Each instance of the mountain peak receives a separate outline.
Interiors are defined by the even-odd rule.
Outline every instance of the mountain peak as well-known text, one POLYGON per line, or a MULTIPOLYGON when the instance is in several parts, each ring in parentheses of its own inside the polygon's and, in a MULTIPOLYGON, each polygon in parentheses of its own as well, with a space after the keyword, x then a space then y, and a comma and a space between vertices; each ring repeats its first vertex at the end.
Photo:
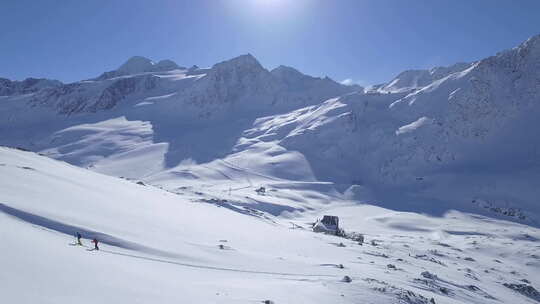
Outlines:
POLYGON ((129 59, 117 69, 117 71, 123 73, 128 74, 132 74, 146 71, 151 70, 151 68, 156 64, 149 59, 145 57, 139 56, 134 56, 129 59))
POLYGON ((248 53, 246 54, 240 55, 231 59, 230 61, 234 61, 238 62, 256 64, 260 64, 259 62, 252 54, 248 53))
POLYGON ((180 68, 174 61, 170 60, 162 60, 156 63, 149 59, 145 57, 141 56, 133 56, 120 66, 116 71, 121 74, 133 74, 145 72, 160 71, 166 71, 176 69, 180 68))
POLYGON ((180 68, 174 61, 167 59, 159 61, 156 65, 155 63, 154 67, 157 69, 161 71, 177 69, 180 68))
POLYGON ((248 54, 241 55, 225 61, 218 63, 213 66, 213 68, 222 69, 220 68, 242 67, 249 67, 257 69, 264 69, 257 59, 252 55, 248 53, 248 54))
POLYGON ((109 79, 120 76, 130 75, 147 72, 159 72, 168 71, 176 69, 182 69, 182 67, 179 67, 174 61, 170 60, 162 60, 156 63, 148 58, 141 56, 133 56, 115 70, 107 72, 105 72, 98 77, 93 80, 102 80, 109 79))
POLYGON ((271 73, 276 76, 280 77, 284 77, 288 76, 290 77, 295 76, 297 77, 306 76, 294 68, 288 66, 280 65, 272 70, 271 73))
POLYGON ((540 35, 536 35, 531 37, 517 47, 517 51, 523 55, 525 57, 528 53, 536 58, 540 56, 540 35))

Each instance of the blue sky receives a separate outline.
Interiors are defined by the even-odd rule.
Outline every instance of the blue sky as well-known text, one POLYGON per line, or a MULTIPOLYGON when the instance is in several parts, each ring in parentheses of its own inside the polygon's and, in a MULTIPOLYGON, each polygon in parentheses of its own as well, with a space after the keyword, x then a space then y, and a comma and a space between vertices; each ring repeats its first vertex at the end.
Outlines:
POLYGON ((28 77, 47 77, 69 82, 96 76, 104 71, 113 70, 133 55, 141 55, 155 60, 172 59, 180 65, 208 66, 241 54, 251 53, 268 69, 282 64, 294 67, 307 74, 318 76, 328 76, 338 81, 351 79, 364 85, 385 82, 405 69, 424 68, 480 59, 517 45, 532 35, 540 34, 540 0, 507 1, 487 0, 223 0, 164 1, 158 0, 95 0, 91 1, 29 0, 0 0, 0 76, 19 80, 28 77))

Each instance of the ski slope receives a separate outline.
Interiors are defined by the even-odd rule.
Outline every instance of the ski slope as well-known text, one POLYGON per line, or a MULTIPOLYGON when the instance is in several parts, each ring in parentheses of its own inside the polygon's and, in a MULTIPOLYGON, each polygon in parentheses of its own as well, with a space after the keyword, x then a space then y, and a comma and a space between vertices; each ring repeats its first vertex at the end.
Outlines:
MULTIPOLYGON (((329 203, 319 197, 308 198, 319 208, 282 214, 246 214, 239 205, 236 209, 216 204, 217 199, 228 199, 228 193, 194 194, 205 187, 197 183, 190 185, 194 192, 175 193, 121 178, 107 176, 33 153, 1 147, 0 154, 0 229, 2 298, 11 303, 88 303, 92 302, 143 303, 259 303, 268 300, 278 303, 415 303, 463 303, 537 303, 536 294, 523 294, 502 284, 522 284, 535 287, 540 281, 539 230, 529 226, 454 211, 439 217, 401 212, 339 200, 329 203), (311 232, 308 223, 325 214, 338 214, 345 230, 365 233, 366 241, 362 246, 350 240, 311 232), (95 237, 102 241, 99 251, 91 251, 89 239, 95 237), (82 231, 84 247, 75 246, 73 233, 82 231), (345 275, 353 280, 349 283, 341 281, 345 275)), ((256 198, 262 201, 279 199, 280 187, 256 198)), ((288 206, 294 187, 289 185, 281 201, 288 206)), ((297 195, 306 189, 299 187, 297 195)))

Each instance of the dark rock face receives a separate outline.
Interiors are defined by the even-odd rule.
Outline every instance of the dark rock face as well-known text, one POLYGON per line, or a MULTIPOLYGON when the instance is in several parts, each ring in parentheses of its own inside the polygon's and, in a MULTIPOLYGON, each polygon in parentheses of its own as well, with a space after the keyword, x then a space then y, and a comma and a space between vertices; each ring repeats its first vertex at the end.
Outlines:
POLYGON ((53 107, 58 113, 68 115, 83 112, 89 112, 94 113, 101 110, 107 110, 114 107, 129 95, 137 92, 155 89, 157 78, 152 75, 142 75, 142 76, 123 78, 97 83, 92 83, 78 82, 64 85, 52 88, 46 88, 39 91, 31 98, 29 103, 34 106, 41 105, 53 107))
POLYGON ((540 292, 538 292, 535 288, 530 285, 526 284, 522 284, 504 283, 504 286, 513 290, 530 298, 540 302, 540 292))
POLYGON ((22 81, 12 81, 8 79, 4 78, 0 78, 0 96, 6 96, 26 94, 32 93, 36 92, 41 89, 51 87, 58 87, 62 85, 62 83, 58 81, 54 80, 33 78, 28 78, 22 81))

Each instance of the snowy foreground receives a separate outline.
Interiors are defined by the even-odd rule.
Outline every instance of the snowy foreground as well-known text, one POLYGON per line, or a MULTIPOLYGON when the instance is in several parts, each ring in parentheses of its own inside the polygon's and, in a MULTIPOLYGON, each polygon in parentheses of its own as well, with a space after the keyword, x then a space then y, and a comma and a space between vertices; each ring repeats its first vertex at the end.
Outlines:
POLYGON ((29 152, 0 147, 0 284, 3 303, 262 303, 389 303, 539 303, 540 295, 536 290, 540 285, 540 230, 529 226, 450 210, 440 217, 394 211, 332 198, 332 193, 324 191, 324 183, 287 184, 284 180, 271 184, 264 195, 255 195, 253 188, 209 190, 201 184, 186 185, 183 192, 175 193, 124 179, 103 175, 29 152), (366 241, 362 246, 348 239, 311 232, 309 223, 325 214, 339 215, 345 231, 364 233, 366 241), (257 210, 239 207, 241 199, 260 202, 257 210), (90 251, 90 237, 102 240, 101 251, 90 251), (82 232, 84 247, 76 246, 73 233, 82 232), (304 203, 314 207, 301 213, 295 208, 304 203), (237 201, 236 205, 227 204, 232 197, 237 201), (344 276, 349 276, 353 281, 345 283, 344 276))

